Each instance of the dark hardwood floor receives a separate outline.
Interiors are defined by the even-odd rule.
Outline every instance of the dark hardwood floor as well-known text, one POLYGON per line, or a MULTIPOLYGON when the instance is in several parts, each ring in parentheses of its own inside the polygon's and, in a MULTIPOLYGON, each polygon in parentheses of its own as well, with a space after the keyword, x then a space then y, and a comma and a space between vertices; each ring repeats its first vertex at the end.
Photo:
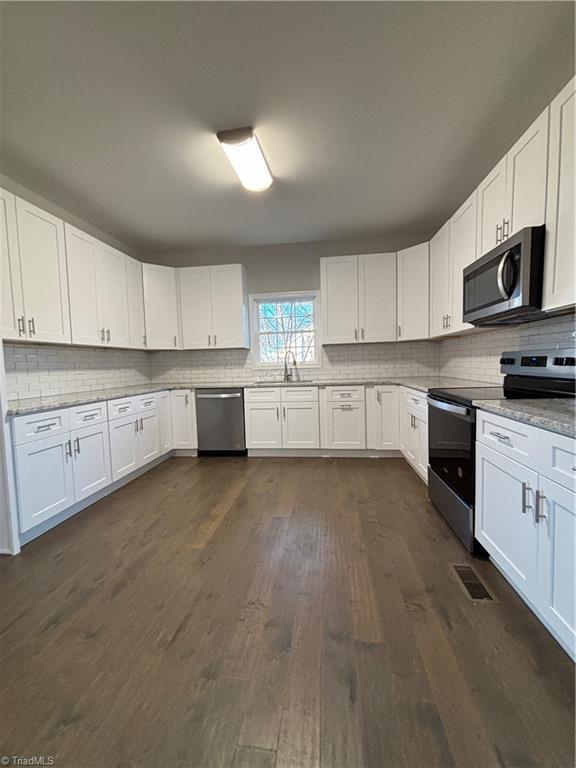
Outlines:
POLYGON ((571 661, 489 563, 476 560, 475 567, 498 601, 484 606, 468 601, 450 566, 471 560, 427 500, 425 487, 401 459, 172 459, 25 547, 20 558, 1 558, 1 755, 54 755, 56 767, 227 768, 395 768, 571 767, 574 763, 574 675, 571 661))

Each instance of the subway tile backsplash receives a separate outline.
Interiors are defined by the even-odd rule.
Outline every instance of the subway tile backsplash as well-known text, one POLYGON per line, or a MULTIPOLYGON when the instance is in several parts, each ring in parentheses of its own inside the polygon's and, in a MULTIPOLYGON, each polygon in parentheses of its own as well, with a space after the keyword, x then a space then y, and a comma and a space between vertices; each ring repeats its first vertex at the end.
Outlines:
MULTIPOLYGON (((249 350, 171 351, 153 352, 24 344, 3 344, 9 398, 23 398, 151 383, 186 382, 197 384, 254 382, 265 374, 265 370, 253 365, 249 350)), ((574 345, 574 316, 570 315, 518 326, 478 332, 441 341, 433 341, 333 346, 322 348, 322 366, 305 371, 303 377, 321 381, 358 379, 401 375, 410 376, 443 375, 500 383, 499 360, 501 352, 507 349, 523 349, 574 345)))

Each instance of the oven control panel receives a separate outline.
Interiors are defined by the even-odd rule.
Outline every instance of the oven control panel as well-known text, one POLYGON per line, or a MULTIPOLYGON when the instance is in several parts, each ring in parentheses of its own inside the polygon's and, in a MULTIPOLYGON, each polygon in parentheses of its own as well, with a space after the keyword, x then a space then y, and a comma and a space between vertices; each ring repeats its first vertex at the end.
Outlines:
POLYGON ((572 348, 557 349, 523 350, 503 353, 500 359, 500 373, 530 376, 542 376, 567 379, 576 378, 576 349, 572 348))

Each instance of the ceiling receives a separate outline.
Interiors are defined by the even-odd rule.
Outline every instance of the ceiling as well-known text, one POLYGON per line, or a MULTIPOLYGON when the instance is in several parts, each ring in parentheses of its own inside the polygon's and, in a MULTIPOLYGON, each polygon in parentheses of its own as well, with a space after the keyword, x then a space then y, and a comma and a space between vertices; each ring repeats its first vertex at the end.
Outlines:
POLYGON ((574 72, 574 4, 569 2, 313 2, 176 2, 69 2, 65 3, 3 2, 1 6, 1 170, 12 178, 145 254, 170 251, 382 236, 390 243, 430 237, 574 72), (242 190, 215 139, 215 130, 253 124, 277 181, 269 192, 257 196, 242 190))

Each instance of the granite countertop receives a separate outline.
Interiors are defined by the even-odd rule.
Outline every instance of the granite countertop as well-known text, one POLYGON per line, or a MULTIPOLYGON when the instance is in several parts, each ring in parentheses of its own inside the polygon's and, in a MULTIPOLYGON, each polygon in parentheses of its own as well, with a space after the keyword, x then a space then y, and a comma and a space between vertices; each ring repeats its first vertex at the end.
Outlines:
POLYGON ((576 437, 575 414, 575 400, 571 398, 546 398, 542 399, 535 399, 515 400, 505 399, 482 401, 474 401, 473 405, 485 411, 538 427, 574 438, 576 437))
POLYGON ((63 408, 166 390, 194 388, 257 387, 300 386, 359 386, 382 385, 400 385, 426 392, 431 388, 442 387, 464 387, 485 386, 487 382, 480 382, 441 376, 417 377, 406 377, 398 376, 378 379, 321 381, 317 380, 305 380, 288 382, 278 381, 236 382, 221 382, 196 384, 189 382, 154 383, 136 386, 128 386, 53 395, 43 397, 14 399, 8 402, 7 416, 14 416, 63 408))

